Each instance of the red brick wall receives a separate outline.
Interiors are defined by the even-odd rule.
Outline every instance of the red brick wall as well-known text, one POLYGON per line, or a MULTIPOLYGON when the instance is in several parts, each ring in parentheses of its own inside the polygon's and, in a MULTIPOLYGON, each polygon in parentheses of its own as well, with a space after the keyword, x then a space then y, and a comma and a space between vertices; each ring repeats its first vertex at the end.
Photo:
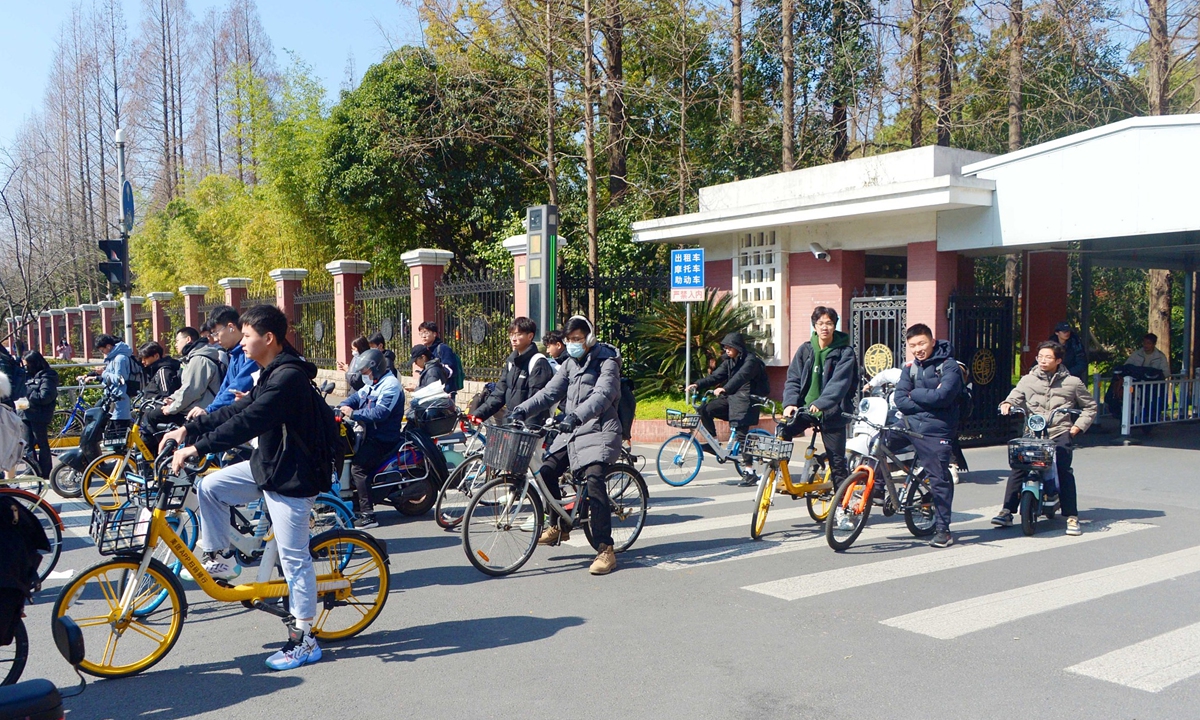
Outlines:
POLYGON ((842 320, 842 330, 847 332, 849 325, 850 300, 855 289, 863 286, 865 281, 865 253, 861 251, 832 250, 828 262, 816 259, 811 252, 792 252, 789 257, 789 286, 788 300, 790 328, 790 347, 787 354, 788 359, 802 343, 811 338, 811 325, 810 318, 813 308, 819 305, 837 308, 842 320))
POLYGON ((907 321, 910 326, 917 323, 924 323, 933 330, 936 339, 946 339, 948 334, 948 320, 946 314, 949 298, 953 291, 958 278, 958 254, 954 252, 938 252, 936 240, 907 245, 907 321))
POLYGON ((1039 343, 1049 338, 1055 325, 1067 318, 1067 302, 1070 285, 1068 254, 1058 252, 1030 252, 1025 255, 1025 297, 1027 301, 1023 303, 1025 316, 1024 327, 1029 329, 1021 344, 1027 343, 1030 350, 1022 352, 1022 368, 1030 368, 1036 361, 1036 348, 1039 343))
POLYGON ((733 270, 732 259, 705 261, 705 288, 712 288, 718 291, 718 297, 723 293, 732 292, 732 276, 733 270))

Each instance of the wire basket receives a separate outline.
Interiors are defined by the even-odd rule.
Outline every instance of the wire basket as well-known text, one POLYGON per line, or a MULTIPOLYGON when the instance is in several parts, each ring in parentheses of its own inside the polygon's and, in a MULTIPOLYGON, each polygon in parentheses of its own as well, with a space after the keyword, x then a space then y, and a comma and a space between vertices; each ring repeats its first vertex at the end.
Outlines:
POLYGON ((1027 469, 1038 468, 1047 468, 1054 462, 1056 445, 1054 441, 1049 439, 1027 438, 1012 439, 1008 444, 1008 448, 1010 467, 1027 469))
MULTIPOLYGON (((164 481, 154 480, 146 481, 143 476, 130 473, 126 473, 126 484, 130 497, 136 502, 150 508, 157 507, 158 496, 164 485, 164 481)), ((168 494, 165 510, 174 510, 182 508, 185 503, 192 486, 187 476, 167 476, 165 483, 168 494)))
POLYGON ((766 435, 752 434, 747 436, 742 454, 744 457, 761 459, 766 461, 781 460, 790 460, 794 447, 791 441, 780 439, 766 435))
POLYGON ((127 440, 127 430, 124 428, 106 428, 103 433, 100 442, 101 447, 110 452, 118 452, 123 451, 126 446, 127 440))
POLYGON ((497 426, 489 430, 487 443, 484 447, 484 466, 499 474, 510 474, 523 476, 527 470, 533 454, 538 445, 539 436, 530 432, 497 426))
POLYGON ((94 506, 90 529, 90 534, 96 545, 98 552, 102 555, 111 555, 137 553, 145 548, 147 537, 151 522, 151 511, 137 504, 128 503, 115 510, 107 511, 98 506, 94 506))
POLYGON ((694 429, 699 425, 700 419, 700 415, 693 413, 685 413, 681 411, 673 409, 666 409, 666 422, 668 426, 688 430, 694 429))

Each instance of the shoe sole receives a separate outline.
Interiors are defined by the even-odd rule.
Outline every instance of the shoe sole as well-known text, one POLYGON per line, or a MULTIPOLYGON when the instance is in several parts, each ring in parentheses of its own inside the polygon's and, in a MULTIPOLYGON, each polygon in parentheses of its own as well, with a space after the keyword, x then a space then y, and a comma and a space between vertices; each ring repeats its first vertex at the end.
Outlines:
POLYGON ((592 575, 599 576, 609 574, 616 569, 614 567, 602 570, 589 570, 590 574, 592 575))
POLYGON ((941 543, 934 541, 930 541, 930 546, 936 548, 940 549, 949 547, 953 545, 953 539, 948 539, 945 543, 941 543))
POLYGON ((999 521, 994 519, 990 522, 994 527, 1001 528, 1013 527, 1013 520, 1003 521, 999 521))
POLYGON ((285 667, 275 667, 269 664, 269 662, 265 663, 266 667, 273 671, 284 671, 297 669, 306 665, 318 662, 322 657, 322 653, 319 645, 316 652, 308 657, 305 661, 296 665, 285 667))

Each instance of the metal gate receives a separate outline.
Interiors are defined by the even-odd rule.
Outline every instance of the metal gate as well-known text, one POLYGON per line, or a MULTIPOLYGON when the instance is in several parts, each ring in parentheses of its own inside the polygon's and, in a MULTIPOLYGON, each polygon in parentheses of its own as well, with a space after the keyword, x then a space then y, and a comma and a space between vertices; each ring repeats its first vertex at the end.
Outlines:
POLYGON ((997 408, 1012 389, 1011 375, 1014 361, 1013 314, 1013 298, 1002 296, 952 296, 949 305, 950 335, 954 357, 967 366, 972 386, 973 412, 960 422, 959 439, 962 444, 983 445, 1006 441, 1015 435, 1014 420, 998 415, 997 408))
POLYGON ((860 366, 869 377, 885 369, 901 366, 905 358, 906 296, 885 296, 881 297, 856 297, 851 299, 850 337, 860 366))

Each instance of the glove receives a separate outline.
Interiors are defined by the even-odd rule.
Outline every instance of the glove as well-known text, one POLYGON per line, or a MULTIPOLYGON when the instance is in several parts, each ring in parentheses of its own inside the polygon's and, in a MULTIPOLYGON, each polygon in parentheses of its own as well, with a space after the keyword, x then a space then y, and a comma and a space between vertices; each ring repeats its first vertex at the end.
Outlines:
POLYGON ((580 424, 579 420, 573 413, 569 413, 564 416, 560 422, 560 427, 563 432, 569 433, 574 431, 580 424))
POLYGON ((510 422, 523 422, 526 416, 526 413, 518 408, 516 408, 508 412, 507 417, 510 422))

